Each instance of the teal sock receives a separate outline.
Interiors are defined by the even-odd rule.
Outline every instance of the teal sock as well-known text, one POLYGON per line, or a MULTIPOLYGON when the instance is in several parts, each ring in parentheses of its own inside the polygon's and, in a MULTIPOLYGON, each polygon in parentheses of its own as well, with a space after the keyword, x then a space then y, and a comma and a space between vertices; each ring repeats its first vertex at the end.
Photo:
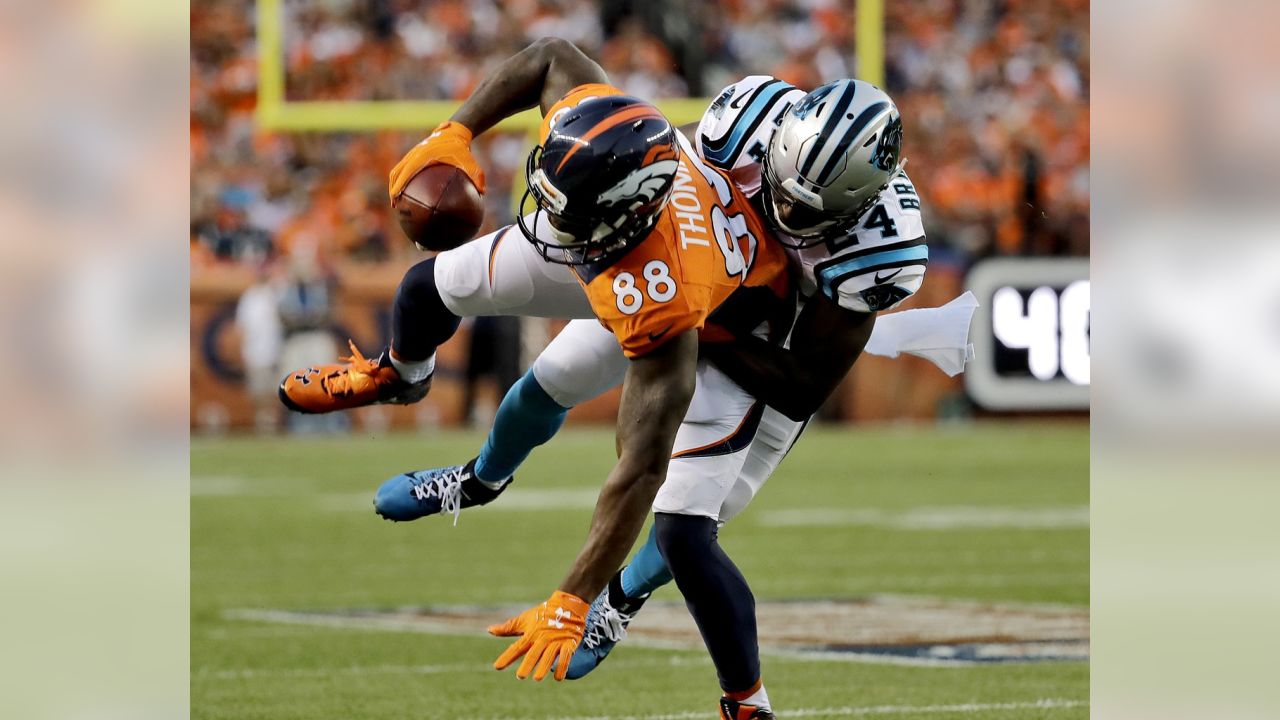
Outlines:
POLYGON ((655 528, 651 526, 651 530, 646 541, 629 564, 623 569, 621 581, 623 591, 629 598, 637 598, 648 595, 658 588, 672 581, 672 575, 657 546, 655 528))
POLYGON ((555 402, 540 385, 530 368, 511 388, 504 397, 497 412, 493 426, 476 462, 475 473, 479 479, 487 484, 501 483, 511 477, 535 447, 548 441, 562 426, 568 410, 555 402))

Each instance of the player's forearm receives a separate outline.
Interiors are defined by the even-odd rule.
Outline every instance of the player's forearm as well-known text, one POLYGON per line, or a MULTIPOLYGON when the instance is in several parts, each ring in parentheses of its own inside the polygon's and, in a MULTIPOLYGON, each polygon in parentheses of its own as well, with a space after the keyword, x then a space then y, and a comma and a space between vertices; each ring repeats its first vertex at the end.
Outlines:
POLYGON ((640 533, 658 490, 665 477, 665 467, 660 471, 634 471, 623 469, 620 463, 611 473, 598 498, 587 541, 561 586, 561 590, 589 600, 605 587, 612 576, 623 563, 640 533))
POLYGON ((610 473, 599 496, 587 541, 560 589, 585 599, 593 598, 622 564, 639 534, 657 492, 665 478, 673 443, 694 391, 697 359, 696 331, 686 331, 650 356, 633 361, 628 370, 618 414, 618 462, 610 473))
POLYGON ((746 391, 793 420, 803 421, 819 409, 847 374, 865 346, 874 327, 874 313, 857 313, 843 309, 829 298, 819 297, 810 301, 797 319, 791 333, 790 349, 784 348, 754 337, 748 337, 728 345, 708 345, 703 349, 707 358, 746 391))
POLYGON ((539 105, 544 112, 572 88, 585 83, 608 81, 602 69, 569 42, 555 38, 545 38, 535 42, 504 62, 478 86, 450 119, 466 127, 478 136, 506 118, 539 105))
POLYGON ((546 74, 551 62, 546 41, 539 40, 506 60, 491 74, 482 81, 451 117, 452 121, 460 123, 478 136, 506 118, 536 106, 540 100, 546 74))
POLYGON ((814 387, 800 355, 782 347, 753 336, 730 343, 706 344, 703 349, 703 355, 732 380, 755 398, 793 419, 802 420, 811 415, 823 403, 828 394, 823 387, 814 387))

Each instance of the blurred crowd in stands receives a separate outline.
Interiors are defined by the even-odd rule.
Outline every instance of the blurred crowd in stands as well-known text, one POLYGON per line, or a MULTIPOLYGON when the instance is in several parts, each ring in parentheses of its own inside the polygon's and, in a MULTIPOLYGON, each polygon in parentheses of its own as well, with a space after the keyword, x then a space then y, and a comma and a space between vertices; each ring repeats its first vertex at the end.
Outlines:
MULTIPOLYGON (((990 255, 1088 254, 1088 1, 1082 0, 892 0, 886 3, 887 89, 903 111, 909 171, 923 197, 931 246, 963 263, 990 255)), ((853 0, 500 0, 285 0, 285 94, 290 101, 321 100, 462 99, 499 62, 535 38, 551 34, 573 40, 600 61, 614 83, 641 97, 708 96, 743 75, 767 72, 808 90, 829 79, 856 75, 853 0)), ((346 259, 374 262, 411 253, 387 209, 386 171, 424 132, 282 134, 260 131, 253 122, 257 83, 254 3, 250 0, 214 0, 192 6, 191 129, 193 258, 196 265, 301 256, 308 265, 346 259)), ((511 177, 523 169, 526 137, 496 134, 476 142, 489 179, 492 224, 509 221, 511 177)))

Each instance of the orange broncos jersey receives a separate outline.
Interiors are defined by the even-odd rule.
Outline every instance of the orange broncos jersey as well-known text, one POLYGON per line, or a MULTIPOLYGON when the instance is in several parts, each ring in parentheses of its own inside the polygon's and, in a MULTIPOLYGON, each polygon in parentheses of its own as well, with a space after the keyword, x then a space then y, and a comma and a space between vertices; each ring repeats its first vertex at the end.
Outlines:
MULTIPOLYGON (((703 340, 724 340, 733 335, 752 332, 761 322, 791 317, 786 254, 726 174, 704 163, 679 131, 680 155, 674 192, 648 235, 607 266, 574 266, 575 271, 588 296, 595 315, 616 336, 627 357, 643 356, 685 330, 698 329, 703 340)), ((588 98, 624 94, 610 85, 593 84, 577 87, 550 109, 543 121, 541 135, 543 142, 560 114, 588 98)))

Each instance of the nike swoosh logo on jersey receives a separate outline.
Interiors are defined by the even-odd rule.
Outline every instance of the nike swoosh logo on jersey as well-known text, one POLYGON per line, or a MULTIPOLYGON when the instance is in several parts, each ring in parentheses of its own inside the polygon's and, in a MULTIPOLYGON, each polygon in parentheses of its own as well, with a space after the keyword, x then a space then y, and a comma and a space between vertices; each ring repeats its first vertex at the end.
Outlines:
POLYGON ((874 280, 875 284, 881 284, 886 282, 892 279, 902 271, 902 268, 899 268, 892 273, 886 276, 882 277, 879 272, 875 273, 874 280))
POLYGON ((729 107, 733 109, 740 109, 750 93, 739 93, 729 102, 729 107))
POLYGON ((656 341, 660 339, 668 333, 671 329, 673 325, 669 325, 658 333, 650 332, 649 337, 650 341, 656 341))

